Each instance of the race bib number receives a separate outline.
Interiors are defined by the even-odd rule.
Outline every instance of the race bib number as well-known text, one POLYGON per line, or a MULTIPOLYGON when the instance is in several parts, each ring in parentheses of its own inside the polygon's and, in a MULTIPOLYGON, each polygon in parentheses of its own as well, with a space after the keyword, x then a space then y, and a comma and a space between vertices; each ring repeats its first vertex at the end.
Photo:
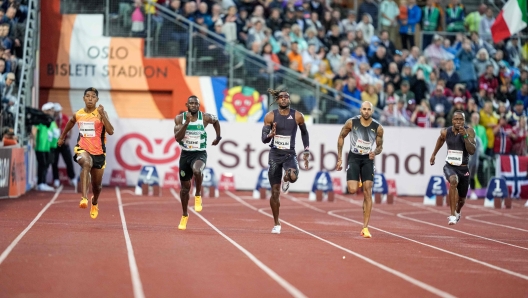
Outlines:
POLYGON ((185 146, 185 148, 192 149, 196 149, 200 148, 200 139, 201 135, 199 134, 189 134, 187 131, 186 134, 183 140, 183 142, 185 146))
POLYGON ((362 140, 363 139, 358 139, 356 142, 354 149, 353 147, 353 152, 356 153, 363 154, 369 154, 372 148, 372 144, 370 142, 362 140))
POLYGON ((291 136, 274 135, 274 144, 277 149, 285 150, 289 150, 290 148, 291 136))
POLYGON ((448 150, 448 153, 446 158, 446 162, 452 165, 459 166, 462 164, 463 152, 464 151, 456 150, 448 150))
POLYGON ((85 122, 83 121, 79 123, 79 130, 82 136, 85 137, 94 137, 96 136, 95 127, 95 123, 93 122, 85 122))

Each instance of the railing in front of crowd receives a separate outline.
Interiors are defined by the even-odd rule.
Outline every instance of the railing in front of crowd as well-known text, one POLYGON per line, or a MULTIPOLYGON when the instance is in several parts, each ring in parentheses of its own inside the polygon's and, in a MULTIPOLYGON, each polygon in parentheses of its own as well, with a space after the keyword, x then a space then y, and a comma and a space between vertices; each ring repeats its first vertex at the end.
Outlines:
POLYGON ((23 44, 23 51, 22 66, 18 89, 17 103, 14 127, 14 132, 19 138, 19 144, 24 145, 28 144, 30 133, 30 127, 26 127, 25 123, 26 119, 26 106, 37 106, 38 82, 35 78, 36 64, 36 57, 39 46, 39 9, 39 1, 35 0, 29 0, 28 5, 28 14, 26 22, 25 34, 23 44))

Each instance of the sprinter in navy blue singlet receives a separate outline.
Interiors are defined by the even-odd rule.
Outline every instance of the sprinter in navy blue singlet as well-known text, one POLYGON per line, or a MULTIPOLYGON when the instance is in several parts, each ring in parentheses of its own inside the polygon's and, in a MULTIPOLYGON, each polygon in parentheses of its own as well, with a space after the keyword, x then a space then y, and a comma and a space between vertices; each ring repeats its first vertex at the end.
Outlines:
POLYGON ((372 118, 373 110, 373 105, 369 102, 363 102, 360 111, 360 115, 349 119, 342 128, 338 138, 338 158, 336 166, 337 171, 342 171, 342 151, 345 139, 350 133, 350 151, 348 155, 347 174, 347 186, 349 193, 353 194, 357 191, 359 182, 361 177, 363 183, 363 192, 364 196, 363 209, 364 224, 360 235, 367 239, 372 237, 368 229, 368 225, 372 208, 372 192, 374 176, 374 158, 382 152, 383 148, 383 128, 381 124, 372 118))
POLYGON ((452 120, 452 126, 442 129, 439 137, 437 141, 435 149, 430 159, 430 164, 434 165, 436 155, 445 142, 447 145, 447 154, 443 171, 446 179, 449 181, 450 185, 448 197, 450 201, 451 214, 448 218, 448 225, 454 225, 461 219, 461 209, 465 202, 468 191, 471 174, 468 167, 469 159, 469 155, 473 155, 476 150, 475 131, 470 127, 464 125, 465 121, 465 114, 461 111, 455 111, 452 120))
POLYGON ((279 108, 267 113, 264 120, 264 125, 262 131, 262 143, 270 143, 271 149, 269 153, 269 167, 268 176, 272 189, 270 204, 273 213, 274 221, 273 234, 280 234, 281 230, 279 216, 280 198, 279 200, 281 182, 282 180, 282 189, 285 193, 288 190, 290 182, 293 183, 298 180, 299 169, 295 147, 295 141, 298 127, 301 132, 301 137, 303 144, 304 152, 303 156, 305 169, 308 169, 309 145, 309 137, 304 120, 304 115, 298 111, 290 108, 290 97, 287 91, 267 89, 277 103, 279 108))

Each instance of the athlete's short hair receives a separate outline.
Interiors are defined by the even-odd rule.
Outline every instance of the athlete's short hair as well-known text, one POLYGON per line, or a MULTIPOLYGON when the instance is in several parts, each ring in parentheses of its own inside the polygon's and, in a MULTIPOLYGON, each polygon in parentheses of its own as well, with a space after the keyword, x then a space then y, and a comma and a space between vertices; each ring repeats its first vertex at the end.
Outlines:
POLYGON ((91 87, 87 88, 84 92, 84 95, 82 96, 86 95, 88 91, 92 91, 95 92, 95 93, 98 98, 98 91, 97 89, 93 87, 91 87))
POLYGON ((188 97, 188 101, 191 99, 195 99, 199 100, 199 99, 196 95, 192 95, 188 97))
POLYGON ((456 113, 461 114, 465 119, 465 113, 461 110, 457 110, 455 111, 454 111, 453 115, 458 114, 456 113))

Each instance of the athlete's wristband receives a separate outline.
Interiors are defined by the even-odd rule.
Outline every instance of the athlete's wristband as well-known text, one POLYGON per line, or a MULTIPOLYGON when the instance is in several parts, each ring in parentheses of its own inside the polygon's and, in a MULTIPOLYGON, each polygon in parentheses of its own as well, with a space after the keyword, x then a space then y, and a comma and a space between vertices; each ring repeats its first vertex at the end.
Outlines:
POLYGON ((464 138, 468 138, 468 134, 467 134, 462 137, 464 138))

